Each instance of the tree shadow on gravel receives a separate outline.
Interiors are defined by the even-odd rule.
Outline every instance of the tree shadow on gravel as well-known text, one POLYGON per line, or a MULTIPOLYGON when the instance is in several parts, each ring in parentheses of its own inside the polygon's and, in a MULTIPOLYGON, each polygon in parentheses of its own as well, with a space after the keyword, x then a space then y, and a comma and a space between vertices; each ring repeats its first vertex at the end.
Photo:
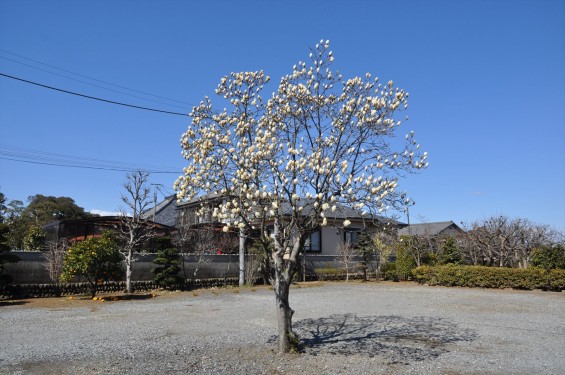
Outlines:
POLYGON ((0 307, 5 306, 10 306, 23 305, 28 303, 27 301, 17 300, 0 300, 0 307))
POLYGON ((440 318, 420 317, 408 318, 397 316, 358 316, 354 314, 346 314, 312 319, 300 320, 293 324, 293 330, 301 337, 302 351, 308 354, 315 355, 323 353, 347 355, 364 355, 370 357, 380 357, 392 363, 401 363, 406 364, 436 358, 449 351, 449 344, 473 341, 479 337, 474 330, 462 329, 455 324, 440 318))

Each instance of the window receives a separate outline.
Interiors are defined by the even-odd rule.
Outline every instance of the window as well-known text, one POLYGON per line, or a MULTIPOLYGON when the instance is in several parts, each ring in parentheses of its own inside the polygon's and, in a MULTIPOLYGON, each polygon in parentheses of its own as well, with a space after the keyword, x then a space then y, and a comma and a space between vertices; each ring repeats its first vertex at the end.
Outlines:
POLYGON ((358 230, 348 230, 346 229, 344 233, 344 241, 345 243, 349 243, 350 245, 354 245, 357 241, 359 234, 360 231, 358 230))
POLYGON ((304 251, 307 252, 320 252, 322 251, 321 246, 321 232, 319 229, 318 231, 312 232, 306 242, 304 246, 304 251))

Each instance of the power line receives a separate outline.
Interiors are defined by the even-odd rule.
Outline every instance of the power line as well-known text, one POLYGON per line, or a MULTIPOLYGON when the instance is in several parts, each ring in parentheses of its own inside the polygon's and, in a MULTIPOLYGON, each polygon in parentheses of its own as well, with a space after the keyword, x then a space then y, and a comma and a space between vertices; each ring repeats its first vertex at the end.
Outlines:
POLYGON ((149 166, 131 163, 119 162, 97 159, 79 156, 48 152, 15 147, 0 145, 0 156, 36 161, 55 163, 55 164, 74 165, 78 164, 91 166, 116 169, 139 170, 155 170, 168 171, 168 167, 158 166, 149 166))
POLYGON ((177 105, 167 103, 131 94, 109 88, 84 81, 70 77, 54 72, 41 68, 25 63, 2 56, 0 58, 20 64, 35 69, 55 75, 61 77, 92 86, 106 90, 129 96, 162 104, 179 108, 186 109, 186 107, 182 107, 177 105))
POLYGON ((153 173, 163 173, 178 174, 178 171, 169 171, 166 167, 154 166, 145 166, 137 164, 104 160, 72 155, 60 154, 15 147, 0 145, 0 159, 27 163, 49 165, 65 167, 95 169, 131 172, 141 170, 153 173))
POLYGON ((152 94, 146 92, 133 89, 118 85, 91 77, 84 75, 68 70, 51 65, 17 54, 0 48, 0 51, 7 53, 14 56, 46 66, 68 73, 72 74, 95 81, 116 87, 151 96, 158 98, 167 100, 183 104, 193 105, 193 104, 186 102, 176 100, 165 97, 152 94))
POLYGON ((100 98, 65 90, 50 86, 27 80, 13 76, 2 73, 0 73, 0 76, 2 76, 16 80, 53 90, 86 98, 104 102, 124 106, 139 109, 156 112, 168 114, 188 117, 189 115, 185 113, 174 112, 145 107, 124 103, 109 100, 100 98))
MULTIPOLYGON (((112 171, 131 172, 135 172, 140 170, 138 169, 131 169, 111 168, 99 167, 79 165, 69 165, 53 163, 25 160, 21 160, 10 158, 0 156, 0 159, 5 160, 34 164, 54 166, 71 168, 88 169, 105 170, 112 171)), ((180 174, 180 172, 164 171, 143 170, 146 172, 153 174, 180 174)))

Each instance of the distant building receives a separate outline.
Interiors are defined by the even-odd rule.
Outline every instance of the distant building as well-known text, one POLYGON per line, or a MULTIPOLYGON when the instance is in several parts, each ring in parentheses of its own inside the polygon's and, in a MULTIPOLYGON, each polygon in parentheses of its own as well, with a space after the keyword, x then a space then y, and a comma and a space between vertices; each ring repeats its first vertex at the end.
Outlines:
POLYGON ((456 237, 465 233, 465 231, 458 226, 452 221, 448 221, 444 222, 435 222, 429 223, 413 224, 405 226, 398 230, 398 236, 447 236, 456 237))
POLYGON ((144 219, 148 220, 171 227, 174 227, 176 224, 178 214, 177 210, 178 206, 177 202, 176 195, 173 194, 164 198, 165 199, 156 205, 156 206, 146 210, 141 216, 144 219))
MULTIPOLYGON (((81 241, 91 237, 98 237, 105 231, 117 231, 122 224, 120 216, 101 216, 82 219, 65 220, 55 221, 44 226, 47 236, 47 241, 56 242, 64 238, 72 242, 81 241)), ((157 237, 170 235, 173 228, 170 226, 154 222, 146 219, 144 223, 154 231, 157 237)), ((148 251, 154 251, 155 247, 151 241, 146 246, 148 251)))
MULTIPOLYGON (((354 243, 363 229, 376 229, 381 226, 391 226, 396 229, 406 226, 406 224, 380 216, 363 216, 361 212, 343 205, 338 205, 336 211, 327 216, 328 225, 320 228, 312 233, 306 242, 304 250, 306 254, 335 255, 339 244, 345 242, 354 243), (346 219, 350 221, 350 225, 344 228, 343 223, 346 219)), ((227 197, 217 193, 210 193, 186 202, 177 203, 175 196, 167 197, 154 208, 146 210, 143 217, 152 219, 156 222, 181 228, 190 228, 195 229, 202 227, 209 229, 221 230, 224 224, 213 219, 211 213, 215 207, 219 206, 227 197), (207 206, 209 213, 203 216, 196 213, 203 206, 207 206)), ((233 232, 232 236, 237 236, 237 232, 233 232)), ((290 207, 286 209, 290 212, 290 207)), ((272 224, 267 229, 272 228, 272 224)))

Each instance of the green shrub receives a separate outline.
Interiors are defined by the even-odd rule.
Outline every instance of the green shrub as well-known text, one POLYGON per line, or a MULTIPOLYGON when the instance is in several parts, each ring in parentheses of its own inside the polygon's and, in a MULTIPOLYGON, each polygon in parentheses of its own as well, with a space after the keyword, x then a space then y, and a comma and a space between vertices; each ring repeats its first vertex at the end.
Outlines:
POLYGON ((345 274, 345 271, 344 270, 339 268, 335 268, 331 267, 332 268, 318 268, 315 270, 317 275, 341 275, 345 274))
POLYGON ((398 272, 397 274, 396 266, 396 262, 389 262, 384 264, 383 271, 383 279, 387 280, 398 281, 399 281, 398 272))
POLYGON ((442 245, 440 254, 437 258, 436 263, 439 264, 461 264, 462 260, 461 255, 454 238, 448 236, 444 241, 442 245))
POLYGON ((554 246, 545 246, 538 248, 534 249, 531 255, 531 264, 536 267, 547 269, 565 269, 565 247, 562 245, 556 245, 554 246))
POLYGON ((399 246, 396 253, 396 273, 398 278, 402 280, 407 280, 412 274, 412 270, 417 267, 414 259, 412 255, 403 247, 399 246))
POLYGON ((521 269, 509 268, 499 268, 479 266, 466 266, 450 264, 436 267, 425 266, 419 267, 413 270, 412 274, 416 281, 423 284, 447 286, 475 287, 492 288, 504 288, 525 289, 529 290, 536 289, 555 290, 557 291, 565 289, 565 270, 552 270, 548 271, 540 268, 521 269))
POLYGON ((45 230, 41 227, 37 226, 32 226, 29 230, 25 237, 24 236, 23 245, 25 250, 39 250, 43 248, 45 244, 46 240, 46 234, 45 230))
POLYGON ((64 259, 64 263, 60 278, 62 282, 71 282, 77 277, 86 279, 90 286, 92 298, 96 294, 98 285, 109 280, 117 280, 123 276, 123 269, 121 266, 121 257, 116 243, 109 232, 105 232, 99 237, 92 237, 80 242, 75 243, 68 251, 64 259))
POLYGON ((182 282, 182 278, 179 276, 180 266, 182 262, 181 257, 176 249, 171 247, 159 248, 156 258, 152 261, 159 266, 153 270, 154 276, 154 281, 161 287, 165 289, 173 290, 179 287, 182 282))

